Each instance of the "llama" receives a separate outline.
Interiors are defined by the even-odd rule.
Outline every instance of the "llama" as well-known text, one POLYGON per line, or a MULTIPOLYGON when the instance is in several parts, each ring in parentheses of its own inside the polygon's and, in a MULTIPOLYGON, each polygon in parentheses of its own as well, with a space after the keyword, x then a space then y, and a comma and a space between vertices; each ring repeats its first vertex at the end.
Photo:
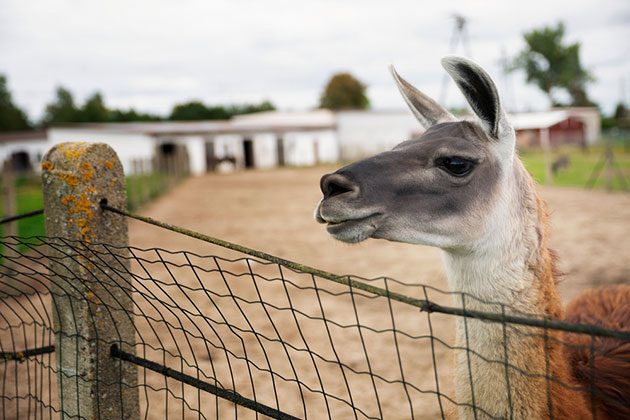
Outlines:
MULTIPOLYGON (((413 113, 426 130, 419 138, 403 142, 391 150, 349 165, 321 178, 323 196, 315 211, 316 221, 327 224, 327 232, 341 242, 356 243, 371 238, 441 247, 449 288, 473 296, 460 303, 473 310, 498 311, 498 305, 487 302, 503 302, 507 311, 560 319, 564 317, 556 286, 555 255, 548 245, 548 217, 544 203, 536 192, 533 181, 515 152, 515 133, 502 108, 494 82, 481 67, 467 59, 451 56, 442 59, 442 65, 454 80, 479 118, 477 122, 459 121, 445 109, 391 70, 400 92, 413 113)), ((539 328, 509 326, 505 337, 502 325, 471 319, 458 319, 456 338, 459 345, 472 351, 457 351, 456 393, 460 418, 516 418, 520 419, 557 418, 630 418, 628 395, 630 387, 630 343, 596 341, 595 377, 596 403, 592 404, 589 390, 589 352, 563 345, 567 340, 578 344, 582 338, 568 337, 550 329, 545 336, 539 328), (615 354, 619 363, 600 377, 600 372, 606 363, 603 356, 615 354), (613 398, 613 404, 600 396, 613 398)), ((630 327, 630 285, 585 292, 577 302, 591 301, 596 294, 601 304, 572 304, 571 320, 586 320, 605 326, 625 329, 630 327), (607 321, 606 314, 616 314, 617 320, 607 321)))

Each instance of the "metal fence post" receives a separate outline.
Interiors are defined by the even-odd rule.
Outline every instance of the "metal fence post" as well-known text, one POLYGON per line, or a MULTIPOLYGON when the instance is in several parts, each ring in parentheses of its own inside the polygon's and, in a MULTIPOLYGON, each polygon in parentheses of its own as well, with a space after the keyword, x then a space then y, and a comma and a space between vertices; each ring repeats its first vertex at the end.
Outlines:
POLYGON ((123 170, 117 155, 108 145, 88 143, 64 143, 53 147, 43 159, 42 168, 46 229, 48 238, 64 238, 51 251, 51 290, 56 338, 56 354, 58 369, 58 386, 62 417, 75 417, 91 419, 125 419, 134 420, 140 418, 136 366, 109 357, 113 343, 126 352, 134 353, 135 337, 131 280, 129 276, 127 254, 128 236, 126 219, 111 212, 103 212, 99 206, 101 199, 106 198, 111 205, 121 208, 126 208, 126 199, 123 170), (92 253, 97 250, 106 251, 99 244, 108 244, 107 252, 92 253))

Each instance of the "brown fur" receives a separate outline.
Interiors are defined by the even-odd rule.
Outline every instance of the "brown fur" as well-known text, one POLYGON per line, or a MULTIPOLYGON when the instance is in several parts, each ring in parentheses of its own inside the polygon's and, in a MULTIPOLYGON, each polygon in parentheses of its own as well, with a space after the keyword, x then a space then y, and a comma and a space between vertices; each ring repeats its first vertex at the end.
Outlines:
MULTIPOLYGON (((546 347, 540 357, 548 357, 550 376, 556 380, 550 382, 551 401, 539 401, 543 405, 541 412, 548 413, 550 406, 552 413, 552 417, 558 419, 585 419, 593 417, 583 393, 569 388, 578 386, 569 366, 568 356, 562 343, 562 333, 550 329, 546 347)), ((549 216, 544 202, 540 197, 536 196, 538 215, 539 256, 535 269, 536 287, 538 294, 538 305, 546 316, 556 319, 563 319, 563 312, 560 298, 557 291, 556 284, 559 273, 556 267, 556 254, 548 246, 548 236, 549 216)), ((545 366, 544 358, 541 365, 545 366)))
MULTIPOLYGON (((591 337, 584 334, 566 334, 565 341, 572 346, 567 346, 568 359, 574 376, 578 382, 587 389, 593 384, 598 418, 619 419, 630 419, 630 343, 607 337, 593 337, 594 356, 591 360, 591 337)), ((625 331, 630 331, 630 285, 622 284, 594 289, 587 289, 568 305, 566 321, 591 324, 607 328, 625 331)))
MULTIPOLYGON (((595 356, 591 362, 591 337, 584 334, 562 334, 557 331, 549 331, 548 346, 545 353, 549 356, 549 369, 551 374, 559 383, 551 381, 551 403, 553 418, 566 419, 592 418, 594 409, 597 419, 630 419, 630 343, 610 338, 596 337, 593 343, 595 356), (593 408, 590 390, 590 386, 594 387, 595 396, 593 408), (570 389, 566 386, 583 388, 579 391, 570 389)), ((565 319, 556 285, 559 274, 556 268, 556 255, 547 245, 549 219, 544 201, 536 196, 539 224, 539 250, 538 261, 535 268, 539 306, 547 316, 557 319, 564 319, 570 322, 591 324, 618 330, 630 331, 630 285, 619 285, 587 290, 568 305, 565 319)))

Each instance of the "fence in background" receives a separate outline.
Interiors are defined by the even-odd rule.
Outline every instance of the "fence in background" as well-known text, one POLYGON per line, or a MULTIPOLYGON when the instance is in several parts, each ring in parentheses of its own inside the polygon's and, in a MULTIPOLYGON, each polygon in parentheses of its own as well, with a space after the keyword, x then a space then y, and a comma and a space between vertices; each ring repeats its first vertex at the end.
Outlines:
MULTIPOLYGON (((630 341, 630 333, 528 316, 500 303, 485 302, 465 294, 443 292, 424 285, 402 283, 389 278, 369 279, 339 276, 128 212, 125 207, 122 171, 112 151, 99 145, 80 147, 69 145, 48 154, 44 177, 47 237, 3 237, 0 241, 9 250, 0 274, 0 388, 2 418, 55 418, 61 416, 84 418, 258 418, 259 413, 275 418, 436 418, 462 407, 472 408, 475 417, 519 417, 517 412, 496 413, 474 400, 475 365, 504 371, 506 400, 511 398, 510 383, 524 377, 548 389, 554 386, 571 387, 544 371, 533 371, 510 357, 510 345, 522 340, 551 347, 568 344, 566 332, 583 335, 584 348, 592 353, 594 339, 630 341), (214 256, 159 248, 140 249, 127 244, 126 219, 130 217, 167 231, 202 240, 217 247, 214 256), (459 319, 465 328, 493 324, 505 336, 504 347, 497 353, 467 342, 461 346, 453 345, 454 319, 459 319), (455 353, 467 360, 473 401, 456 398, 451 361, 455 353)), ((594 399, 594 387, 574 390, 594 399)), ((548 392, 547 405, 551 411, 553 402, 548 392)))
MULTIPOLYGON (((187 154, 180 153, 172 156, 161 156, 151 160, 136 159, 131 162, 131 175, 126 177, 127 209, 135 210, 152 201, 178 184, 190 174, 187 154)), ((20 171, 16 170, 14 162, 9 158, 4 163, 0 162, 0 219, 17 214, 38 210, 42 208, 41 176, 32 170, 20 171)), ((24 219, 19 223, 6 223, 0 225, 0 236, 39 236, 44 235, 44 225, 42 217, 35 219, 24 219)), ((0 246, 0 254, 3 252, 0 246)))
POLYGON ((130 210, 135 210, 139 208, 175 186, 185 178, 190 175, 189 163, 187 155, 182 153, 174 155, 164 156, 159 155, 152 160, 136 159, 132 161, 132 174, 126 178, 127 205, 130 210))

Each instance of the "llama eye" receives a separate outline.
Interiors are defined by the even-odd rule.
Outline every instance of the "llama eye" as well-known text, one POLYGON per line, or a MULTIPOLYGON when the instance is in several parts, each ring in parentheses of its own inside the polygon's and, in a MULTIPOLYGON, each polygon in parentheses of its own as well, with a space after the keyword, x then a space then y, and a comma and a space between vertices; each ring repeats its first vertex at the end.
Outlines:
POLYGON ((437 167, 444 170, 450 174, 456 176, 461 177, 466 175, 471 172, 474 167, 475 163, 473 161, 459 157, 443 157, 437 159, 435 163, 437 167))

